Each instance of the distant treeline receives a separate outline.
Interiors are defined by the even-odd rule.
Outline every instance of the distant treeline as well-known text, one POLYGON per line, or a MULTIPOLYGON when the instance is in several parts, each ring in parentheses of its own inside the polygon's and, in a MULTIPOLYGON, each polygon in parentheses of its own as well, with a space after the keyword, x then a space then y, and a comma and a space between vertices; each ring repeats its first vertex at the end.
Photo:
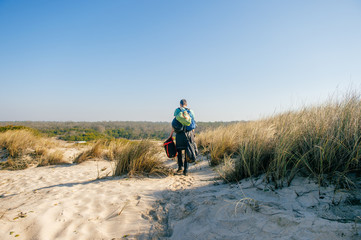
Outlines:
MULTIPOLYGON (((159 140, 166 139, 172 130, 171 123, 167 122, 134 122, 130 121, 124 122, 119 121, 95 122, 54 122, 32 121, 16 121, 14 122, 0 122, 0 127, 17 128, 16 126, 23 126, 35 129, 49 137, 56 137, 63 140, 70 141, 88 141, 105 138, 110 139, 114 138, 137 139, 152 139, 159 140)), ((222 126, 228 125, 236 122, 197 122, 197 127, 196 131, 199 133, 204 131, 222 126)))

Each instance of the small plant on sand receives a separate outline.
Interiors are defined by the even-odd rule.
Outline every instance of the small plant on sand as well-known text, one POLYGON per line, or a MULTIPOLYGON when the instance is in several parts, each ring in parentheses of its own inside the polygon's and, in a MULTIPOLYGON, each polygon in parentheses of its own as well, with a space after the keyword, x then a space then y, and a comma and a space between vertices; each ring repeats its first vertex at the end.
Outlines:
POLYGON ((248 197, 244 197, 238 201, 237 202, 235 206, 235 214, 237 214, 237 211, 244 211, 242 212, 246 213, 248 208, 252 210, 253 211, 259 211, 260 207, 258 201, 254 199, 248 197))

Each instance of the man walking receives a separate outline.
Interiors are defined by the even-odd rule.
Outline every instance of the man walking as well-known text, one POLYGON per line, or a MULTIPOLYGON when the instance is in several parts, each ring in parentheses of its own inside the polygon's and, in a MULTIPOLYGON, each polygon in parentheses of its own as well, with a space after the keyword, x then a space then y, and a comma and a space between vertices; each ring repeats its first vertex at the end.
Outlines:
POLYGON ((186 111, 189 115, 191 119, 191 123, 189 126, 185 126, 183 127, 183 131, 178 131, 176 134, 176 145, 178 156, 178 169, 177 171, 178 173, 182 171, 182 167, 184 167, 183 172, 184 175, 187 176, 188 167, 188 163, 186 157, 186 153, 183 162, 182 154, 183 150, 186 150, 190 140, 191 141, 194 142, 194 130, 196 126, 195 123, 194 112, 190 109, 187 106, 187 101, 183 98, 180 102, 180 107, 175 110, 174 115, 175 117, 179 115, 179 113, 186 111))

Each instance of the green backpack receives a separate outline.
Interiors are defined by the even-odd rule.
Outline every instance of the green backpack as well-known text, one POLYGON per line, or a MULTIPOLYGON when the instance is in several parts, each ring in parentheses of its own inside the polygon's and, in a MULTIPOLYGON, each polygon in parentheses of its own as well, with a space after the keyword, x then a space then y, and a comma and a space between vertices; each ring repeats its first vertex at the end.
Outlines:
POLYGON ((180 109, 182 110, 176 115, 176 118, 182 125, 186 126, 190 126, 192 122, 192 119, 187 110, 183 109, 185 110, 180 109))

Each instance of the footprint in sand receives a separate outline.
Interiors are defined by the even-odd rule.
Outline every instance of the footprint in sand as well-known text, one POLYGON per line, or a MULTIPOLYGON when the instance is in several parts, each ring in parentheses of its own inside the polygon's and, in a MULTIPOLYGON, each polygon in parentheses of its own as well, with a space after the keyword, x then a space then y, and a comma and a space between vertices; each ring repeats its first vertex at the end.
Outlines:
POLYGON ((168 187, 173 191, 179 190, 183 190, 187 188, 192 186, 194 182, 194 178, 191 176, 175 176, 173 183, 168 187))
POLYGON ((141 196, 137 195, 134 195, 133 197, 137 203, 136 204, 137 207, 139 205, 141 200, 141 196))

